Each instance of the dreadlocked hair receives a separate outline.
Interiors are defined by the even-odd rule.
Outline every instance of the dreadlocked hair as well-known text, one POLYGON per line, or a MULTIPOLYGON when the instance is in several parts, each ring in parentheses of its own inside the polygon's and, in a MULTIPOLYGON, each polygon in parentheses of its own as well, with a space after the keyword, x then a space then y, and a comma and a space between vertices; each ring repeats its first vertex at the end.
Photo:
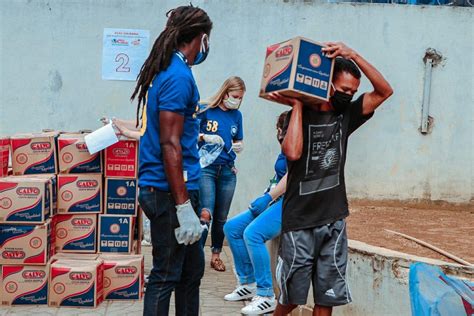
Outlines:
POLYGON ((173 52, 182 44, 191 42, 197 36, 203 32, 209 35, 212 28, 212 22, 206 12, 200 8, 191 5, 187 6, 181 6, 171 10, 166 13, 168 19, 165 28, 156 40, 148 57, 142 66, 137 77, 137 84, 131 97, 132 102, 136 96, 138 100, 137 109, 137 127, 139 126, 143 113, 143 106, 146 101, 146 94, 151 82, 157 74, 164 70, 169 66, 173 52))

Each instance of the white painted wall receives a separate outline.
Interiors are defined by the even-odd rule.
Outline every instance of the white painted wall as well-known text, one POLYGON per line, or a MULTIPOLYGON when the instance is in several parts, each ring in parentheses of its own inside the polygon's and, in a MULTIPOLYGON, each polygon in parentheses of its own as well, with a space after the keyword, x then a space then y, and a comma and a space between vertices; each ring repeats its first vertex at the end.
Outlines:
MULTIPOLYGON (((342 40, 356 49, 382 72, 393 86, 395 94, 350 141, 347 168, 347 184, 350 197, 378 199, 425 199, 467 203, 473 198, 473 159, 472 8, 338 3, 327 4, 308 1, 196 0, 194 4, 206 10, 215 24, 211 39, 211 52, 207 61, 194 69, 202 97, 206 98, 215 92, 226 77, 239 74, 246 82, 248 89, 242 108, 244 119, 246 149, 238 160, 239 176, 232 214, 242 210, 252 198, 261 193, 273 172, 273 163, 278 151, 274 127, 277 115, 287 108, 257 98, 266 46, 299 35, 321 41, 342 40), (423 80, 423 56, 427 47, 438 49, 446 58, 444 65, 433 69, 431 115, 435 120, 433 132, 425 137, 419 133, 423 80)), ((104 27, 150 29, 153 42, 164 26, 166 11, 187 1, 127 0, 16 0, 1 2, 0 135, 39 130, 46 127, 67 130, 98 127, 97 118, 103 115, 134 118, 135 106, 128 101, 135 83, 101 80, 102 35, 104 27)), ((359 90, 364 91, 371 87, 365 80, 359 90)))

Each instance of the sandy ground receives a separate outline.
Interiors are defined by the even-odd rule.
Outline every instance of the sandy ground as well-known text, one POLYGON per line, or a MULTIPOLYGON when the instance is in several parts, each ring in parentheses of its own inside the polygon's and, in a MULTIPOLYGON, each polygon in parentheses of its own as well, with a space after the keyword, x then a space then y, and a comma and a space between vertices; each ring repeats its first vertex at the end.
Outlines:
POLYGON ((436 205, 389 203, 366 201, 351 201, 350 206, 351 214, 348 218, 348 238, 358 240, 373 245, 424 257, 437 259, 449 262, 453 261, 438 253, 414 242, 388 232, 384 229, 396 231, 422 240, 451 253, 474 264, 474 205, 436 205))

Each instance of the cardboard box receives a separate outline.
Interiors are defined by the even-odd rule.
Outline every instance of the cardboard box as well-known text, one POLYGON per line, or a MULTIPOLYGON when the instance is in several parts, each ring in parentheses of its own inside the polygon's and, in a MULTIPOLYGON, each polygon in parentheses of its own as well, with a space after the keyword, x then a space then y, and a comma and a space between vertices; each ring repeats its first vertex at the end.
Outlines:
POLYGON ((99 254, 82 253, 57 253, 51 258, 51 263, 54 263, 55 261, 62 260, 74 260, 72 261, 79 260, 96 260, 99 258, 99 254))
POLYGON ((37 178, 15 177, 11 176, 4 178, 0 178, 0 223, 14 223, 33 224, 44 223, 50 216, 52 193, 52 185, 50 180, 46 179, 37 178))
POLYGON ((7 137, 0 137, 0 178, 2 177, 6 177, 8 174, 8 168, 10 153, 10 139, 7 137))
POLYGON ((138 149, 139 143, 137 140, 125 138, 122 137, 118 142, 105 149, 105 178, 137 178, 138 164, 138 149))
POLYGON ((99 174, 58 174, 58 214, 65 213, 101 213, 102 207, 102 176, 99 174))
POLYGON ((11 137, 12 162, 13 172, 14 175, 34 174, 40 174, 44 173, 51 174, 57 173, 58 169, 57 167, 55 139, 58 133, 52 132, 49 133, 18 134, 11 137))
POLYGON ((0 224, 0 264, 13 265, 21 264, 36 265, 45 265, 54 254, 54 245, 55 241, 52 222, 49 219, 46 223, 39 225, 26 225, 0 224))
POLYGON ((114 255, 104 254, 99 257, 104 261, 104 300, 139 300, 143 297, 144 289, 144 259, 143 255, 114 255))
POLYGON ((131 216, 107 215, 99 215, 99 247, 98 251, 101 253, 125 253, 130 254, 133 249, 133 239, 135 218, 131 216))
POLYGON ((84 140, 84 134, 61 134, 58 139, 59 165, 59 173, 102 173, 102 165, 101 152, 90 155, 86 144, 84 140))
POLYGON ((79 261, 67 260, 59 260, 51 264, 49 279, 49 290, 48 305, 52 307, 85 307, 96 308, 103 300, 103 262, 98 260, 83 260, 79 261))
POLYGON ((330 84, 332 80, 334 60, 326 57, 322 54, 321 50, 323 46, 317 42, 301 37, 296 37, 287 41, 267 47, 267 49, 262 80, 261 82, 260 97, 267 98, 269 93, 274 92, 278 92, 286 96, 295 97, 301 100, 305 103, 321 103, 329 100, 330 84))
POLYGON ((49 266, 13 265, 7 265, 0 267, 2 271, 2 278, 0 283, 2 286, 1 305, 34 305, 47 304, 48 286, 49 266))
POLYGON ((105 194, 104 213, 106 214, 127 215, 136 216, 138 205, 138 199, 137 180, 135 179, 105 178, 105 194))
POLYGON ((97 242, 97 214, 59 214, 54 217, 55 224, 56 246, 56 253, 62 252, 85 253, 95 253, 97 248, 96 246, 97 242))
POLYGON ((27 178, 32 179, 46 179, 51 182, 50 183, 50 187, 51 195, 50 200, 52 201, 50 213, 50 217, 51 217, 55 215, 57 211, 57 175, 55 174, 32 174, 34 175, 30 175, 16 176, 15 177, 27 178))

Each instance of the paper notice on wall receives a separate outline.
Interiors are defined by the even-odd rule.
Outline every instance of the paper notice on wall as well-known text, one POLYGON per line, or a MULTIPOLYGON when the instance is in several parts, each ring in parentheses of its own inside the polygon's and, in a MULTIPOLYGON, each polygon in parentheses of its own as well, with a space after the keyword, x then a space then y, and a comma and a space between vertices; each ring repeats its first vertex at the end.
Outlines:
POLYGON ((112 145, 119 141, 111 122, 108 124, 89 134, 84 137, 88 150, 91 155, 112 145))
POLYGON ((149 30, 127 29, 119 29, 105 28, 103 36, 102 78, 104 80, 126 80, 135 81, 144 62, 148 56, 149 42, 149 30))

